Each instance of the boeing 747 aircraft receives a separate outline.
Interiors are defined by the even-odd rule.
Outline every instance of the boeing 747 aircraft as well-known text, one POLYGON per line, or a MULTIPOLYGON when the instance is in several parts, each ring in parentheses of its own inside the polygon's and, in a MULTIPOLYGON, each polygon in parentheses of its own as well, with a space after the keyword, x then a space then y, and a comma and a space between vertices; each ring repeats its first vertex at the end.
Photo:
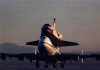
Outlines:
POLYGON ((70 60, 72 64, 72 60, 77 61, 79 60, 79 58, 83 59, 83 57, 86 61, 86 58, 93 58, 97 60, 100 60, 100 54, 74 54, 60 53, 59 50, 60 47, 70 46, 74 46, 79 45, 78 43, 74 42, 66 41, 62 40, 62 35, 58 32, 56 31, 55 26, 55 17, 54 19, 53 26, 52 26, 49 24, 44 24, 42 28, 41 29, 41 33, 40 40, 29 42, 26 43, 26 45, 33 45, 38 46, 38 51, 40 52, 36 52, 36 51, 35 49, 35 53, 0 53, 0 56, 3 61, 4 59, 5 61, 6 57, 10 57, 10 58, 14 57, 19 58, 17 59, 23 61, 25 57, 30 60, 31 63, 33 59, 34 61, 35 59, 36 64, 36 68, 37 68, 41 67, 39 65, 39 61, 44 61, 45 63, 44 67, 47 68, 48 68, 48 64, 52 64, 53 66, 53 68, 57 68, 57 63, 61 63, 61 68, 64 68, 64 65, 66 60, 70 60))

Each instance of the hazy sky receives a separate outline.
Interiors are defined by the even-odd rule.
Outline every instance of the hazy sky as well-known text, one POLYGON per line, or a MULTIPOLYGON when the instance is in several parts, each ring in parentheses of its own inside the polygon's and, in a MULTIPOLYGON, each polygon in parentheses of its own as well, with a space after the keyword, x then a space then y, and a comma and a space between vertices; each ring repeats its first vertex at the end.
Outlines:
POLYGON ((61 48, 61 50, 70 52, 77 51, 81 51, 82 49, 85 51, 100 51, 100 1, 94 0, 0 0, 0 44, 7 42, 10 43, 14 43, 21 46, 26 46, 26 42, 37 40, 40 38, 41 31, 41 27, 46 23, 53 24, 53 18, 56 18, 56 30, 62 34, 63 35, 63 39, 69 41, 77 42, 81 45, 77 46, 73 46, 65 48, 61 48))

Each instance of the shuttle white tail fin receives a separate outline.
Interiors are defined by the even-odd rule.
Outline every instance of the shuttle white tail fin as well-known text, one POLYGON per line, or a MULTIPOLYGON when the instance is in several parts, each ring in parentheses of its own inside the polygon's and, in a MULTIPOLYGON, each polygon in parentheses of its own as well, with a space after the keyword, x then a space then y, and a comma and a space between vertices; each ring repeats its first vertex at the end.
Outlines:
POLYGON ((56 19, 54 18, 53 26, 55 29, 55 21, 56 19))

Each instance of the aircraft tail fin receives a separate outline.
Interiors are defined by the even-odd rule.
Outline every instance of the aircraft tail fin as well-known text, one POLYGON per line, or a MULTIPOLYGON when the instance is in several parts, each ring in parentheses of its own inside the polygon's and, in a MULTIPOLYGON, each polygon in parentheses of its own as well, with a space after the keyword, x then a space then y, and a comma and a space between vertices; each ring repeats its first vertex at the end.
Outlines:
POLYGON ((55 29, 55 21, 56 19, 54 18, 53 26, 55 29))

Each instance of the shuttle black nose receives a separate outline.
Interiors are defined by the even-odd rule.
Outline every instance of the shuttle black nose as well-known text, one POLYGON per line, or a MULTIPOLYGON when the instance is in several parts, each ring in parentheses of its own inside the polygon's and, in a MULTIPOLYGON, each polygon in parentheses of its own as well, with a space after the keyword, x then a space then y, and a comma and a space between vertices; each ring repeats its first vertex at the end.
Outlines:
POLYGON ((75 42, 74 41, 72 45, 74 46, 75 45, 79 45, 79 44, 75 42))
POLYGON ((77 42, 76 45, 79 45, 77 42))

